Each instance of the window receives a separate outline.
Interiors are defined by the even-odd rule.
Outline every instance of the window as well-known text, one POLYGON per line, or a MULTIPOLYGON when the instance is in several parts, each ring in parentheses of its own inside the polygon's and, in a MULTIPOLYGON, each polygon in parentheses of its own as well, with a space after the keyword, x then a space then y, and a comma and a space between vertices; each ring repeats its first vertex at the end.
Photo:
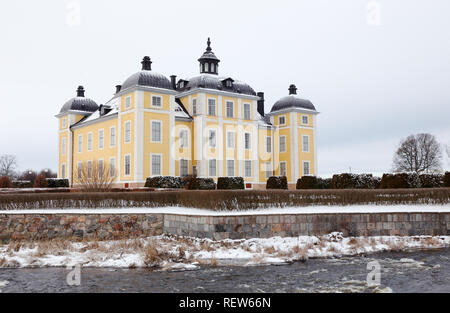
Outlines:
POLYGON ((87 142, 88 146, 87 149, 88 151, 92 151, 92 133, 88 133, 88 144, 87 142))
POLYGON ((89 180, 92 176, 92 161, 88 161, 87 164, 87 177, 89 180))
POLYGON ((212 159, 208 161, 209 165, 209 172, 208 172, 210 177, 214 177, 217 176, 217 163, 216 159, 212 159))
POLYGON ((64 180, 66 173, 66 165, 64 164, 62 164, 61 172, 61 176, 64 180))
POLYGON ((131 141, 131 121, 126 121, 125 124, 125 137, 124 139, 125 143, 130 143, 131 141))
POLYGON ((227 160, 227 176, 234 176, 235 174, 234 160, 227 160))
POLYGON ((236 148, 235 147, 235 133, 233 132, 227 132, 227 148, 232 149, 236 148))
POLYGON ((162 141, 161 130, 161 126, 162 122, 160 121, 151 121, 151 142, 161 143, 162 141))
POLYGON ((284 116, 280 116, 279 119, 279 125, 283 125, 286 124, 286 117, 284 116))
POLYGON ((104 145, 104 130, 99 130, 99 140, 98 147, 99 149, 103 149, 104 145))
POLYGON ((214 148, 216 147, 216 131, 214 130, 209 130, 209 147, 214 148))
POLYGON ((78 153, 82 153, 83 138, 82 135, 79 135, 78 138, 78 153))
POLYGON ((271 148, 272 144, 271 137, 265 137, 266 139, 266 151, 267 153, 271 153, 272 149, 271 148))
POLYGON ((208 99, 208 115, 215 116, 216 114, 216 100, 214 99, 208 99))
POLYGON ((215 68, 214 63, 211 63, 211 72, 215 72, 215 68))
POLYGON ((232 86, 232 81, 231 80, 227 80, 226 83, 226 87, 231 88, 232 86))
POLYGON ((249 133, 245 133, 244 136, 244 143, 245 149, 250 150, 251 148, 251 134, 249 133))
POLYGON ((153 176, 157 176, 161 175, 161 155, 156 154, 152 154, 151 157, 151 175, 153 176))
POLYGON ((309 124, 309 119, 307 115, 303 115, 302 118, 302 123, 305 124, 309 124))
POLYGON ((179 142, 180 148, 188 147, 188 131, 186 130, 182 130, 180 131, 179 142))
POLYGON ((196 115, 197 113, 197 102, 195 97, 192 101, 192 109, 193 115, 196 115))
POLYGON ((189 161, 184 159, 181 159, 180 162, 180 176, 187 176, 188 174, 189 161))
POLYGON ((233 113, 234 109, 234 103, 231 101, 226 101, 226 117, 231 118, 233 118, 234 112, 233 113))
POLYGON ((124 160, 124 175, 127 176, 131 175, 131 156, 129 155, 125 155, 124 160))
POLYGON ((251 118, 251 105, 248 103, 244 103, 244 119, 246 120, 250 120, 251 118))
POLYGON ((131 96, 129 96, 125 98, 125 108, 127 109, 131 107, 131 96))
POLYGON ((310 165, 309 161, 303 161, 303 175, 310 175, 310 165))
POLYGON ((269 162, 265 162, 265 173, 266 179, 272 176, 272 174, 271 163, 269 162))
POLYGON ((104 161, 100 159, 99 161, 98 159, 98 176, 99 178, 103 178, 104 174, 104 161))
POLYGON ((82 162, 78 162, 77 165, 77 175, 78 179, 82 179, 83 171, 83 167, 82 162))
POLYGON ((159 96, 152 96, 151 106, 152 105, 154 107, 162 107, 162 98, 159 96))
POLYGON ((115 127, 111 127, 110 130, 110 146, 112 147, 116 145, 116 129, 115 127))
POLYGON ((287 176, 287 166, 286 162, 280 162, 280 176, 287 176))
POLYGON ((251 177, 252 175, 252 161, 250 160, 245 160, 245 177, 251 177))
POLYGON ((209 70, 209 63, 205 63, 205 71, 208 72, 209 70))
POLYGON ((115 158, 112 158, 110 159, 109 174, 111 178, 115 177, 116 173, 115 172, 116 165, 115 167, 115 158))
POLYGON ((286 136, 280 136, 279 146, 280 152, 286 152, 286 136))
POLYGON ((309 136, 307 135, 303 135, 302 138, 302 151, 305 152, 309 152, 309 136))
POLYGON ((62 145, 61 149, 62 151, 62 155, 65 155, 66 153, 67 148, 66 143, 66 138, 62 138, 62 145))
POLYGON ((67 122, 66 118, 63 118, 62 121, 62 128, 66 128, 67 124, 67 122))

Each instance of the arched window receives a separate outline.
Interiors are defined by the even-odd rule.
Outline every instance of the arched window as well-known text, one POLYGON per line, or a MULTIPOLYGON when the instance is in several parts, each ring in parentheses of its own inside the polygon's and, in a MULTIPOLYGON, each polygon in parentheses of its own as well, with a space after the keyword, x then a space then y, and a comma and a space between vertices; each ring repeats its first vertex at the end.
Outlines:
POLYGON ((214 73, 215 73, 215 64, 213 63, 211 63, 211 72, 214 73))
POLYGON ((205 71, 208 72, 209 72, 209 63, 205 63, 205 71))

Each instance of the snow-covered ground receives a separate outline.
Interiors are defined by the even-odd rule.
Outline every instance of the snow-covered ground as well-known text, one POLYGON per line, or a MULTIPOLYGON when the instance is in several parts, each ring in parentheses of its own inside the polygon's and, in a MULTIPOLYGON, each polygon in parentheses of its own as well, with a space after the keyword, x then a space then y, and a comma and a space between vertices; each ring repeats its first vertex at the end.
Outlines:
POLYGON ((277 264, 282 264, 312 258, 336 257, 383 251, 399 251, 411 249, 428 249, 450 247, 450 236, 425 236, 403 237, 390 236, 370 237, 353 237, 343 238, 341 233, 333 233, 328 235, 319 237, 313 236, 305 236, 285 238, 277 237, 262 239, 232 240, 213 241, 208 239, 166 236, 166 235, 137 239, 110 241, 93 241, 73 242, 65 240, 57 240, 37 242, 12 242, 8 245, 0 245, 0 267, 37 267, 56 266, 61 267, 79 265, 86 267, 148 267, 160 270, 193 270, 198 268, 200 264, 219 265, 239 265, 243 266, 277 264))
POLYGON ((182 207, 135 208, 112 208, 90 209, 42 209, 20 210, 0 210, 0 214, 148 214, 152 213, 157 214, 172 214, 206 216, 226 216, 259 215, 294 214, 318 214, 341 213, 398 213, 405 212, 409 213, 432 212, 450 212, 450 204, 439 205, 437 204, 414 204, 409 205, 360 205, 338 206, 327 206, 323 205, 313 206, 274 208, 261 209, 245 211, 214 211, 205 209, 201 209, 182 207))

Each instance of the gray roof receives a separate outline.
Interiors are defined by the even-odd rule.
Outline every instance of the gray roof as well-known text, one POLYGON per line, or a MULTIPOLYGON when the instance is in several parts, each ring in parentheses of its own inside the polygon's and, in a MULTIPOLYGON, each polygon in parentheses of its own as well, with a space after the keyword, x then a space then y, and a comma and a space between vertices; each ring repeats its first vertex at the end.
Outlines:
POLYGON ((234 93, 252 95, 256 95, 256 92, 246 83, 234 80, 232 87, 227 87, 221 82, 231 77, 220 77, 216 75, 212 74, 202 74, 192 78, 188 80, 188 82, 184 88, 178 89, 178 91, 184 91, 199 88, 213 89, 225 91, 234 93))
POLYGON ((84 97, 76 97, 67 101, 63 106, 60 111, 61 114, 70 110, 79 111, 83 111, 92 113, 98 110, 98 106, 96 102, 91 99, 84 97))
POLYGON ((313 104, 309 100, 301 99, 293 95, 289 95, 289 96, 284 97, 277 101, 273 106, 271 110, 271 112, 279 111, 284 109, 293 108, 299 108, 311 110, 316 110, 313 104))
POLYGON ((169 79, 163 75, 159 73, 153 71, 147 70, 143 70, 130 76, 122 85, 122 90, 130 87, 139 85, 140 86, 146 86, 160 88, 168 89, 172 89, 172 85, 169 79))

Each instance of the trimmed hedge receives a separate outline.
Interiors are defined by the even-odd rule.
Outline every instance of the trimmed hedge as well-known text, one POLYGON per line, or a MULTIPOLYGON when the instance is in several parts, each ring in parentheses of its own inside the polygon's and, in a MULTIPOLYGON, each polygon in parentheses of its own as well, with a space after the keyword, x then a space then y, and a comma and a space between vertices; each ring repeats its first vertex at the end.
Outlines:
POLYGON ((167 176, 158 176, 154 177, 148 177, 146 180, 145 187, 158 188, 181 188, 183 187, 182 180, 180 177, 167 176))
POLYGON ((443 183, 444 175, 440 174, 422 174, 418 177, 420 178, 420 182, 421 188, 433 188, 442 187, 443 183))
POLYGON ((69 180, 67 179, 49 178, 47 178, 47 187, 50 188, 68 188, 69 186, 69 180))
POLYGON ((371 174, 358 174, 345 173, 341 174, 335 174, 331 180, 331 188, 334 189, 373 189, 378 188, 380 182, 379 178, 375 177, 371 174))
POLYGON ((267 180, 266 189, 288 189, 287 179, 286 176, 272 176, 267 180))
POLYGON ((303 176, 303 177, 297 180, 296 189, 330 189, 331 187, 331 178, 324 179, 319 177, 311 176, 303 176))
POLYGON ((230 190, 231 189, 245 189, 244 180, 242 177, 219 177, 217 183, 217 189, 225 190, 226 189, 230 190))
POLYGON ((381 182, 380 188, 385 189, 409 188, 421 188, 420 176, 416 173, 399 173, 397 174, 383 174, 381 182))
POLYGON ((446 172, 443 179, 443 186, 446 187, 450 187, 450 172, 446 172))
POLYGON ((214 190, 216 189, 216 185, 213 179, 211 178, 200 178, 192 176, 185 176, 187 177, 183 177, 182 182, 185 188, 189 190, 214 190))
POLYGON ((30 181, 12 181, 12 187, 15 188, 32 188, 33 186, 32 182, 30 181))

